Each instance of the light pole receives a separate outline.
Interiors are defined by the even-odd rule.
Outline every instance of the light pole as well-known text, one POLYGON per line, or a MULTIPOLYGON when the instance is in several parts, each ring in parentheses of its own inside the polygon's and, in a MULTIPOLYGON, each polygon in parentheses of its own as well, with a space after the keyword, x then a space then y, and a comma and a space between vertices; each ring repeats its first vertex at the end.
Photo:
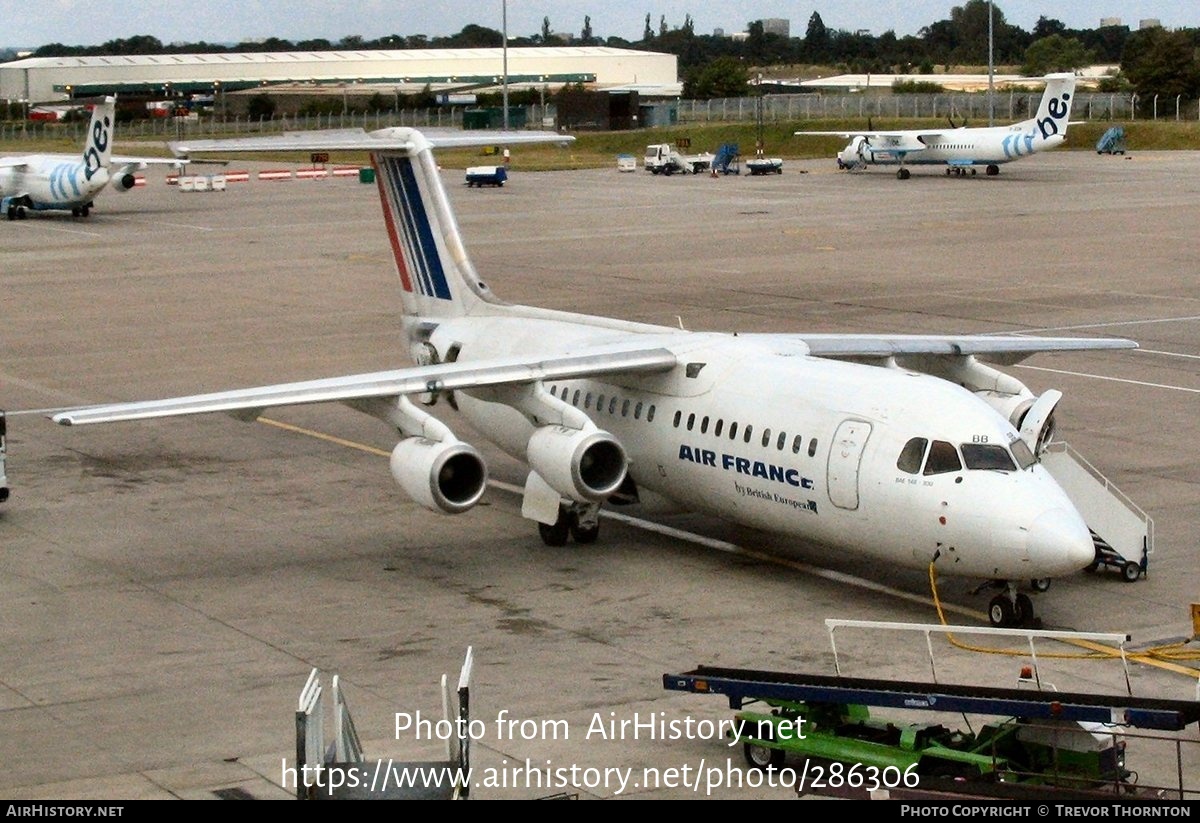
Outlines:
POLYGON ((988 93, 989 127, 994 125, 994 78, 993 55, 993 1, 988 0, 988 93))
POLYGON ((503 127, 506 132, 509 128, 508 72, 507 53, 507 0, 502 0, 502 33, 503 41, 502 45, 503 63, 503 72, 502 84, 503 95, 503 127))

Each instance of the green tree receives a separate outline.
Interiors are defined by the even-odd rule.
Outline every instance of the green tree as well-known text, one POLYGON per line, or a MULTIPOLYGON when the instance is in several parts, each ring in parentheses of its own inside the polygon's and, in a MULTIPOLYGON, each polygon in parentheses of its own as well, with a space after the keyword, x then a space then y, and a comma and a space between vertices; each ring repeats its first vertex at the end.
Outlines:
POLYGON ((1053 35, 1065 35, 1066 31, 1066 25, 1058 20, 1044 16, 1040 16, 1035 25, 1032 34, 1035 41, 1053 35))
POLYGON ((585 15, 584 24, 581 33, 581 40, 585 46, 587 45, 591 45, 593 38, 593 33, 590 16, 585 15))
POLYGON ((247 113, 252 120, 271 120, 275 114, 276 108, 276 102, 272 97, 265 93, 260 93, 250 98, 247 103, 247 113))
POLYGON ((548 16, 544 16, 541 29, 541 39, 543 43, 548 43, 551 39, 552 35, 550 23, 548 16))
POLYGON ((648 42, 652 40, 654 35, 651 25, 651 17, 650 13, 647 13, 645 19, 645 25, 643 35, 643 41, 648 42))
POLYGON ((730 57, 720 57, 705 65, 697 68, 684 80, 683 97, 694 99, 704 99, 747 96, 749 89, 749 78, 747 69, 738 59, 730 57))
POLYGON ((817 63, 827 59, 830 47, 830 35, 819 13, 814 11, 809 19, 804 40, 804 48, 809 60, 817 63))
POLYGON ((1121 62, 1122 71, 1140 96, 1162 95, 1169 97, 1180 95, 1195 97, 1200 90, 1200 66, 1197 62, 1194 31, 1180 30, 1170 32, 1158 27, 1136 31, 1126 43, 1121 62))
POLYGON ((1071 71, 1092 62, 1092 55, 1078 39, 1065 37, 1059 34, 1053 34, 1035 41, 1026 49, 1022 71, 1028 75, 1040 75, 1053 72, 1071 71))

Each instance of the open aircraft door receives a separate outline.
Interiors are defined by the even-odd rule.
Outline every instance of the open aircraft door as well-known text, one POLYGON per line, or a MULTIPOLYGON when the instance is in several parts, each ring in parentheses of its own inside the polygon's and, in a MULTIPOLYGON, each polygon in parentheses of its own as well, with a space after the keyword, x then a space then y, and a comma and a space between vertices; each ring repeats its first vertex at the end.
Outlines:
POLYGON ((871 425, 866 422, 854 420, 846 420, 839 425, 832 444, 828 462, 827 481, 830 500, 835 506, 854 511, 859 505, 858 483, 860 466, 864 448, 871 431, 871 425))

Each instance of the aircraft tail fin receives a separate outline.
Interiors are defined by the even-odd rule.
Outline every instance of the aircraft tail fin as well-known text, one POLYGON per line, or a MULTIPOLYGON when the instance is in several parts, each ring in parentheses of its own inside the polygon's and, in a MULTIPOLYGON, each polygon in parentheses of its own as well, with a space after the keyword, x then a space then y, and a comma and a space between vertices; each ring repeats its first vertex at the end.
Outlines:
POLYGON ((371 157, 381 201, 385 225, 401 285, 404 313, 409 316, 432 317, 453 317, 469 314, 482 303, 501 304, 479 277, 466 251, 432 152, 432 144, 415 131, 406 149, 373 151, 371 157))
POLYGON ((108 169, 112 155, 113 129, 115 122, 115 97, 107 96, 104 101, 93 106, 91 119, 85 138, 83 153, 83 160, 86 178, 90 180, 100 169, 108 169))
POLYGON ((1076 82, 1075 74, 1067 72, 1045 75, 1046 85, 1034 122, 1042 139, 1049 139, 1057 135, 1065 138, 1072 106, 1076 82))

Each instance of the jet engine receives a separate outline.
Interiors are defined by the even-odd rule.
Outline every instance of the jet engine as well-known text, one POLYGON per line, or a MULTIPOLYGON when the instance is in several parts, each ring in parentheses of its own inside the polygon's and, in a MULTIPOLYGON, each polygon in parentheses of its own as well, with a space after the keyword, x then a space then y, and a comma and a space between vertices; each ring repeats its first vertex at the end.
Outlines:
POLYGON ((439 442, 421 437, 407 437, 400 441, 393 450, 390 460, 391 473, 399 485, 414 501, 431 510, 452 514, 461 513, 473 507, 480 499, 486 486, 487 470, 481 455, 471 446, 456 440, 439 442))
POLYGON ((596 430, 581 430, 560 426, 549 425, 538 428, 529 440, 527 447, 527 459, 530 466, 552 488, 565 497, 578 502, 601 502, 619 489, 626 475, 628 461, 624 450, 611 434, 596 430))
POLYGON ((111 187, 118 191, 123 192, 127 191, 135 187, 137 181, 133 173, 119 173, 114 175, 110 183, 111 187))
POLYGON ((1056 390, 1048 390, 1040 396, 1035 396, 1027 391, 1020 394, 1007 394, 991 391, 977 391, 976 394, 1009 421, 1027 443, 1034 454, 1039 455, 1053 438, 1056 427, 1054 411, 1063 394, 1056 390))

